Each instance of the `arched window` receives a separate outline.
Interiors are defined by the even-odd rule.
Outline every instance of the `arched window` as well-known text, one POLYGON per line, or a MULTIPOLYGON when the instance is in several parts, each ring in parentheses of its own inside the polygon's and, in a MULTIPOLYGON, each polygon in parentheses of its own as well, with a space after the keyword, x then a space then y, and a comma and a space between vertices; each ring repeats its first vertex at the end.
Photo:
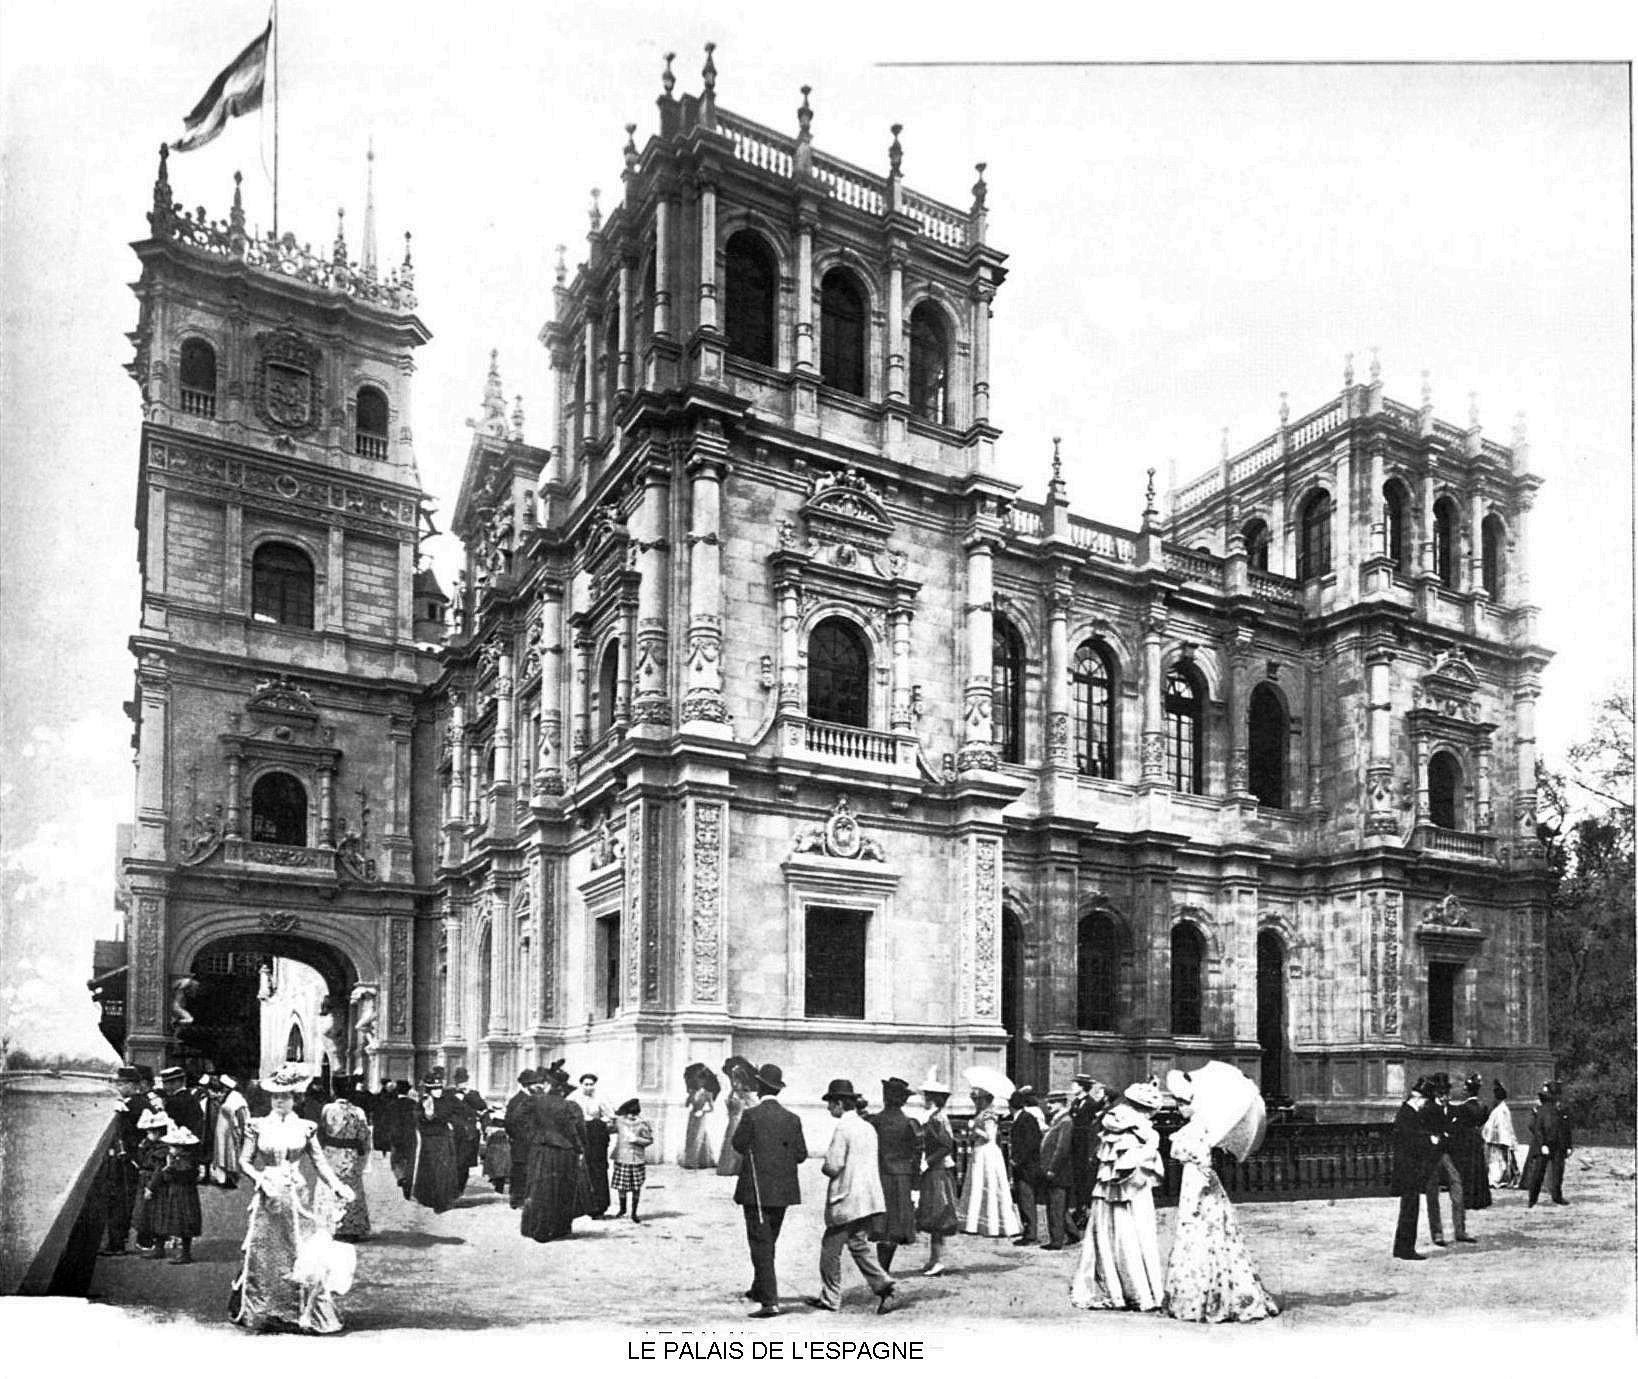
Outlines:
POLYGON ((1085 642, 1075 652, 1072 676, 1074 697, 1076 738, 1075 745, 1077 771, 1082 774, 1107 779, 1116 777, 1115 671, 1113 659, 1105 649, 1093 642, 1085 642))
POLYGON ((1247 557, 1248 568, 1263 571, 1269 571, 1271 533, 1267 523, 1258 517, 1247 523, 1241 531, 1247 557))
POLYGON ((294 627, 310 628, 314 627, 314 569, 311 561, 303 551, 291 545, 269 542, 257 548, 252 560, 252 615, 256 620, 294 627))
POLYGON ((869 653, 863 638, 852 624, 843 619, 832 617, 821 622, 810 635, 808 650, 808 717, 815 719, 858 727, 869 727, 869 653))
POLYGON ((1185 793, 1204 794, 1204 754, 1202 749, 1203 704, 1204 696, 1195 678, 1181 667, 1174 667, 1166 677, 1164 703, 1167 778, 1173 789, 1185 793))
POLYGON ((299 1021, 293 1021, 287 1039, 285 1058, 286 1062, 305 1063, 305 1041, 299 1021))
POLYGON ((859 396, 865 396, 867 306, 864 292, 853 273, 835 267, 824 275, 821 286, 820 355, 822 381, 828 386, 859 396))
POLYGON ((741 357, 768 366, 776 365, 775 330, 778 268, 774 253, 761 236, 749 230, 741 230, 732 235, 725 245, 724 326, 728 351, 741 357))
POLYGON ((1116 1029, 1118 1012, 1119 939, 1115 923, 1108 914, 1094 912, 1080 919, 1077 935, 1077 1027, 1086 1030, 1110 1031, 1116 1029))
POLYGON ((1462 768, 1456 756, 1447 750, 1435 753, 1429 760, 1427 770, 1428 801, 1429 817, 1435 826, 1452 830, 1461 829, 1462 768))
POLYGON ((1196 1036, 1202 1034, 1204 943, 1199 931, 1191 924, 1183 922, 1174 926, 1171 933, 1170 969, 1171 977, 1171 1032, 1175 1035, 1196 1036))
POLYGON ((1323 490, 1318 490, 1305 501, 1300 512, 1297 579, 1307 581, 1331 572, 1331 502, 1329 494, 1323 490))
POLYGON ((493 1012, 493 928, 486 925, 480 941, 478 969, 478 987, 477 1032, 481 1038, 490 1028, 493 1012))
POLYGON ((1396 570, 1405 571, 1408 565, 1408 554, 1406 548, 1406 518, 1409 502, 1408 495, 1402 483, 1397 480, 1390 480, 1384 485, 1383 496, 1385 554, 1396 570))
POLYGON ((216 415, 217 367, 215 351, 209 343, 199 338, 189 338, 182 343, 180 353, 180 400, 183 413, 213 419, 216 415))
POLYGON ((355 402, 355 453, 364 458, 386 459, 388 434, 388 404, 384 393, 376 387, 366 385, 358 390, 355 402))
POLYGON ((1433 558, 1435 575, 1442 584, 1451 589, 1457 588, 1459 515, 1454 500, 1446 495, 1437 501, 1434 508, 1433 558))
POLYGON ((924 300, 914 308, 910 316, 909 397, 911 411, 920 419, 937 424, 949 425, 948 394, 949 347, 943 315, 933 303, 924 300))
POLYGON ((1024 761, 1024 721, 1025 652, 1022 638, 1016 629, 1006 618, 997 616, 993 624, 992 659, 992 721, 995 726, 997 748, 1003 761, 1020 764, 1024 761))
POLYGON ((608 733, 614 727, 619 693, 619 643, 617 639, 610 641, 605 649, 599 666, 597 720, 599 738, 608 733))
POLYGON ((296 778, 284 772, 271 772, 260 777, 252 788, 250 840, 288 846, 307 846, 308 807, 306 791, 296 778))
POLYGON ((1483 588, 1488 598, 1498 602, 1503 598, 1504 580, 1504 556, 1506 541, 1506 529, 1500 517, 1492 513, 1485 517, 1481 527, 1482 547, 1481 555, 1483 588))
POLYGON ((1287 716, 1278 695, 1267 683, 1256 685, 1251 694, 1248 715, 1248 788, 1263 806, 1270 808, 1286 808, 1286 770, 1287 716))

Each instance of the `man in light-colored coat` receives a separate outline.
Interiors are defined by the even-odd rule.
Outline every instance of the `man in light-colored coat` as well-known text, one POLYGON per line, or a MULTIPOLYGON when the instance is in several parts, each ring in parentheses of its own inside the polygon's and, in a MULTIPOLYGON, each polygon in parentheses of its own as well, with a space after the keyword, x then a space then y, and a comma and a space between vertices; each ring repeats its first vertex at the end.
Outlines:
POLYGON ((838 1122, 821 1170, 829 1180, 820 1260, 821 1296, 808 1300, 811 1305, 824 1310, 839 1311, 841 1298, 841 1256, 844 1246, 878 1299, 878 1314, 893 1309, 895 1284, 879 1261, 870 1243, 871 1219, 883 1215, 886 1205, 879 1173, 876 1131, 857 1114, 857 1096, 850 1082, 838 1078, 831 1082, 824 1097, 830 1113, 838 1122))

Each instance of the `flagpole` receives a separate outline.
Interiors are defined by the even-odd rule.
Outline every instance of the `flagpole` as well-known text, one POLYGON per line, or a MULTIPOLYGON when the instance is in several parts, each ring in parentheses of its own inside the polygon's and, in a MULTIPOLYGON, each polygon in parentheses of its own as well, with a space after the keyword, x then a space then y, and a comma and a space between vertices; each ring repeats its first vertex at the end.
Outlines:
POLYGON ((270 21, 272 30, 272 46, 274 137, 273 200, 273 230, 275 241, 278 236, 279 214, 279 174, 280 168, 279 145, 279 120, 278 65, 280 44, 277 24, 278 0, 272 0, 270 21))

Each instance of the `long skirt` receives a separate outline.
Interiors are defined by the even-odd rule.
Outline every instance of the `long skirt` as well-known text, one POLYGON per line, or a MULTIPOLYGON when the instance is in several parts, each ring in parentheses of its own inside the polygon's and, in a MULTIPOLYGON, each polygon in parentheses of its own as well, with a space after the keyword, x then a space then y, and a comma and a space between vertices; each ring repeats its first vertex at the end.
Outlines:
POLYGON ((732 1147, 733 1137, 739 1126, 744 1109, 736 1105, 729 1115, 717 1157, 716 1172, 718 1176, 735 1177, 739 1175, 742 1164, 742 1155, 732 1147))
POLYGON ((710 1123, 711 1115, 690 1115, 687 1123, 684 1146, 680 1162, 682 1167, 690 1169, 707 1169, 715 1166, 716 1157, 710 1123))
POLYGON ((925 1169, 921 1176, 915 1222, 917 1227, 931 1235, 947 1236, 961 1231, 962 1222, 952 1176, 947 1167, 938 1166, 925 1169))
POLYGON ((146 1232, 156 1238, 181 1237, 191 1239, 198 1237, 202 1231, 202 1212, 196 1181, 169 1180, 163 1174, 154 1186, 154 1197, 147 1203, 146 1232))
POLYGON ((1080 1262, 1071 1289, 1071 1301, 1080 1308, 1094 1309, 1132 1308, 1148 1312, 1160 1308, 1164 1287, 1151 1189, 1146 1189, 1119 1203, 1094 1196, 1087 1230, 1084 1235, 1080 1262))
POLYGON ((214 1131, 210 1151, 210 1179, 215 1185, 231 1189, 237 1185, 243 1137, 243 1128, 231 1117, 218 1111, 215 1117, 214 1131))
POLYGON ((608 1211, 610 1204, 609 1168, 608 1161, 609 1129, 606 1122, 598 1119, 586 1122, 585 1131, 586 1146, 584 1160, 587 1178, 588 1191, 584 1214, 593 1217, 600 1217, 608 1211))
POLYGON ((1490 1207, 1493 1201, 1487 1170, 1487 1157, 1484 1144, 1477 1134, 1477 1130, 1453 1140, 1452 1157, 1462 1177, 1465 1210, 1481 1210, 1490 1207))
POLYGON ((453 1140, 447 1128, 437 1129, 422 1127, 418 1134, 411 1174, 410 1191, 414 1200, 440 1213, 449 1209, 459 1195, 460 1185, 456 1172, 453 1140))
POLYGON ((581 1191, 582 1173, 581 1156, 574 1150, 535 1144, 532 1150, 528 1170, 529 1194, 523 1208, 520 1224, 520 1233, 540 1243, 568 1237, 572 1232, 574 1218, 582 1211, 581 1191))
POLYGON ((332 1294, 321 1285, 302 1285, 289 1279, 299 1248, 324 1229, 302 1201, 301 1176, 294 1171, 269 1194, 258 1191, 252 1197, 241 1268, 230 1295, 230 1316, 235 1323, 253 1330, 280 1325, 318 1334, 331 1334, 341 1330, 341 1318, 332 1294))
POLYGON ((916 1211, 912 1193, 914 1177, 908 1174, 881 1173, 880 1177, 886 1206, 885 1214, 878 1218, 879 1226, 871 1232, 871 1240, 894 1244, 910 1244, 917 1239, 916 1211))
POLYGON ((1278 1315, 1278 1306, 1264 1287, 1241 1232, 1232 1206, 1214 1170, 1185 1162, 1179 1197, 1176 1232, 1166 1273, 1164 1311, 1178 1320, 1202 1322, 1253 1321, 1278 1315))
POLYGON ((1003 1153, 997 1144, 985 1142, 975 1148, 968 1170, 962 1205, 963 1229, 966 1233, 997 1237, 1018 1235, 1022 1229, 1020 1218, 1013 1200, 1003 1153))
POLYGON ((1491 1143, 1486 1146, 1488 1158, 1488 1180, 1491 1188, 1517 1187, 1519 1180, 1519 1170, 1516 1158, 1516 1146, 1499 1143, 1491 1143))
POLYGON ((330 1219, 329 1213, 336 1213, 340 1218, 334 1230, 334 1238, 346 1241, 355 1241, 367 1238, 371 1232, 364 1182, 364 1174, 369 1152, 367 1148, 354 1149, 326 1145, 323 1150, 331 1167, 341 1182, 354 1191, 353 1202, 343 1205, 327 1185, 321 1181, 315 1187, 315 1205, 322 1219, 330 1219))

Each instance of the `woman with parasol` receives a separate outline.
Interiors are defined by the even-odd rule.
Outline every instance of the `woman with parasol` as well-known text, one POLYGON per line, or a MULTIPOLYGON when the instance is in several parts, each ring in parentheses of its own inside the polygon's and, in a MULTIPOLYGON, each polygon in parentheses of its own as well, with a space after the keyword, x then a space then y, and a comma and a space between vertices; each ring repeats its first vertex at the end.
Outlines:
POLYGON ((706 1169, 715 1166, 715 1151, 711 1140, 709 1119, 721 1089, 717 1075, 704 1063, 693 1063, 684 1070, 684 1078, 689 1116, 686 1129, 684 1146, 679 1161, 682 1167, 689 1169, 706 1169))
POLYGON ((1121 1099, 1102 1117, 1090 1217, 1084 1237, 1080 1263, 1071 1288, 1071 1301, 1078 1307, 1096 1310, 1122 1308, 1156 1312, 1162 1304, 1163 1282, 1152 1190, 1165 1178, 1159 1138, 1149 1119, 1162 1104, 1163 1093, 1154 1081, 1129 1085, 1121 1099))
POLYGON ((1182 1164, 1175 1234, 1167 1271, 1164 1311, 1176 1319, 1201 1322, 1252 1321, 1277 1316, 1279 1307, 1264 1287, 1239 1228, 1234 1210, 1212 1165, 1211 1151, 1218 1148, 1241 1162, 1261 1144, 1266 1123, 1264 1105, 1257 1085, 1231 1065, 1214 1061, 1192 1072, 1170 1071, 1166 1085, 1188 1122, 1171 1138, 1171 1156, 1182 1164))
POLYGON ((965 1072, 976 1113, 970 1129, 972 1151, 964 1187, 961 1215, 965 1233, 997 1237, 1018 1236, 1022 1226, 1013 1200, 1004 1154, 999 1143, 1000 1116, 995 1107, 997 1101, 1004 1103, 1015 1091, 1012 1082, 1002 1073, 992 1068, 974 1067, 965 1072))
POLYGON ((722 1070, 729 1080, 729 1089, 726 1102, 728 1117, 717 1159, 716 1172, 718 1176, 737 1177, 741 1166, 741 1155, 731 1144, 744 1112, 758 1102, 756 1068, 743 1056, 733 1055, 723 1065, 722 1070))

